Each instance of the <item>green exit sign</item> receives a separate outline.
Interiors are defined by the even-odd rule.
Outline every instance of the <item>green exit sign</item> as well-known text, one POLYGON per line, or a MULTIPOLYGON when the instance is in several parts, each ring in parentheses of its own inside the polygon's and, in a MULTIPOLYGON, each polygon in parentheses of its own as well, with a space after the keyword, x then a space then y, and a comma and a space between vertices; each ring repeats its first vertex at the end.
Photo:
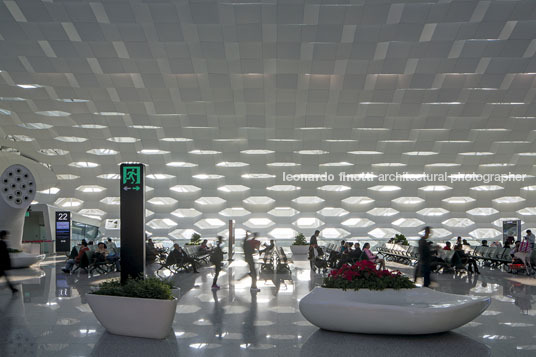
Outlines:
POLYGON ((126 165, 121 168, 123 169, 122 176, 122 183, 125 185, 136 185, 141 183, 141 167, 139 166, 130 166, 126 165))

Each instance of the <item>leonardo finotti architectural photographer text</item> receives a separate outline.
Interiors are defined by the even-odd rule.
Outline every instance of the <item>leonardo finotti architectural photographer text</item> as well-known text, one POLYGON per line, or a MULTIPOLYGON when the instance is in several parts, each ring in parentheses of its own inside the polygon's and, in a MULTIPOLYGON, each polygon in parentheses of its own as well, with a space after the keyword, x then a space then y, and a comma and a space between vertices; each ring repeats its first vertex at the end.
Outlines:
POLYGON ((419 174, 405 172, 387 173, 376 174, 372 172, 351 173, 341 172, 334 174, 325 172, 316 174, 294 174, 283 172, 283 181, 288 182, 332 182, 336 181, 341 182, 372 182, 376 181, 381 182, 448 182, 452 183, 461 182, 484 182, 482 183, 498 182, 502 183, 509 182, 522 182, 530 176, 524 174, 515 174, 510 172, 507 174, 494 174, 464 173, 460 172, 453 174, 445 173, 417 173, 419 174))

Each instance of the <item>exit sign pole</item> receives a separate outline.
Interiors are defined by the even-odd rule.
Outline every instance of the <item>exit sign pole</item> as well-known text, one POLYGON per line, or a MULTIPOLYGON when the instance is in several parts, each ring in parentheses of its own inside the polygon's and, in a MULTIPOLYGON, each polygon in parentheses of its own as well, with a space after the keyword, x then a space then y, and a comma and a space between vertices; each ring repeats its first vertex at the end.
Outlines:
POLYGON ((145 236, 145 165, 141 163, 125 163, 120 165, 120 218, 121 226, 120 230, 121 252, 121 283, 124 284, 128 278, 134 278, 145 277, 145 263, 146 259, 145 236))

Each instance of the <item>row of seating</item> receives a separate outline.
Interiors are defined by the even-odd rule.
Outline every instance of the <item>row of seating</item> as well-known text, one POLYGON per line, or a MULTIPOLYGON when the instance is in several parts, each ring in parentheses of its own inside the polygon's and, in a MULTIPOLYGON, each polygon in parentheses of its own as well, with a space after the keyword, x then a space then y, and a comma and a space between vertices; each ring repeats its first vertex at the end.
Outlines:
MULTIPOLYGON (((496 247, 474 247, 464 246, 464 252, 470 257, 482 263, 486 262, 496 266, 506 265, 512 262, 512 258, 510 255, 510 248, 496 247)), ((378 252, 383 254, 392 260, 413 265, 418 261, 418 247, 414 246, 405 246, 397 244, 385 243, 378 247, 378 252)), ((438 251, 438 257, 443 258, 448 264, 451 261, 454 251, 442 250, 442 249, 438 251)))
POLYGON ((274 245, 274 247, 265 251, 260 257, 261 261, 261 265, 260 268, 261 272, 276 272, 281 274, 290 272, 289 260, 286 255, 283 248, 279 248, 274 245))
POLYGON ((377 252, 382 254, 390 260, 410 265, 414 265, 418 260, 418 248, 414 246, 406 246, 397 244, 389 243, 384 243, 377 248, 377 252))
POLYGON ((210 253, 209 251, 205 251, 199 250, 200 246, 196 245, 185 245, 181 248, 186 252, 188 256, 201 261, 205 263, 208 263, 210 259, 210 253))
POLYGON ((114 261, 108 260, 98 260, 96 254, 91 250, 87 250, 84 254, 80 260, 80 261, 76 263, 70 273, 73 273, 81 269, 90 275, 96 272, 100 274, 104 274, 116 271, 117 264, 115 259, 114 261))

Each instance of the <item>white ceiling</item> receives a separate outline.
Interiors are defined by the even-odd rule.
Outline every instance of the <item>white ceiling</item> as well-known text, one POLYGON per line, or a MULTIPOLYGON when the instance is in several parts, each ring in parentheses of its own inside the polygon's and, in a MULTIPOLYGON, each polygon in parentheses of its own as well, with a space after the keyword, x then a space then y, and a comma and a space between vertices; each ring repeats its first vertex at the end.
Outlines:
MULTIPOLYGON (((55 173, 74 180, 58 180, 59 191, 52 195, 38 194, 38 202, 66 204, 73 198, 73 210, 103 210, 102 220, 118 218, 119 183, 116 177, 119 162, 140 161, 148 164, 148 185, 155 189, 147 193, 150 227, 155 236, 165 236, 176 230, 193 229, 208 237, 222 231, 233 207, 244 207, 236 213, 238 227, 258 230, 264 236, 275 229, 290 228, 310 234, 315 226, 325 230, 325 237, 388 237, 394 230, 415 236, 421 221, 442 229, 439 234, 468 234, 476 229, 497 229, 492 223, 500 218, 520 217, 530 226, 536 224, 535 191, 520 189, 536 184, 532 176, 523 182, 489 183, 500 186, 498 190, 470 189, 485 183, 434 183, 451 187, 444 191, 420 189, 435 184, 428 182, 283 182, 283 173, 327 173, 460 172, 536 174, 536 107, 534 103, 536 71, 536 1, 361 0, 307 1, 268 0, 226 1, 51 1, 0 0, 0 144, 51 165, 55 173), (368 189, 380 185, 399 185, 402 190, 389 191, 368 189), (473 197, 465 203, 448 203, 451 197, 473 197), (298 163, 294 166, 275 166, 271 163, 298 163), (458 164, 447 166, 429 166, 435 163, 458 164), (317 212, 326 207, 341 209, 317 212), (348 197, 370 197, 367 201, 348 197)), ((290 232, 278 230, 272 233, 281 238, 290 232)), ((490 230, 473 234, 496 234, 490 230)))

